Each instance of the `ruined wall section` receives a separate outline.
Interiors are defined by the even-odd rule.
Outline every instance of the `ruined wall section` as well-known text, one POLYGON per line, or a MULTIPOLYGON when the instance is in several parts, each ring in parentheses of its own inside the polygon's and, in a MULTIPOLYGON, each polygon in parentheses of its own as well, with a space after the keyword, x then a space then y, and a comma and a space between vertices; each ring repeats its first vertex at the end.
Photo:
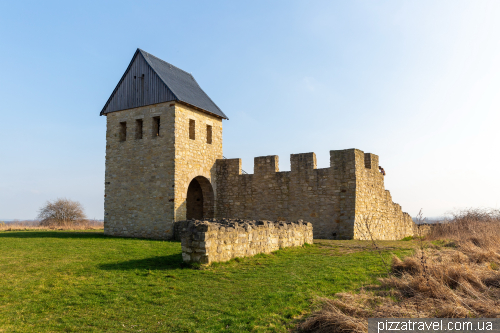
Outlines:
POLYGON ((186 220, 186 203, 188 186, 193 179, 200 176, 206 180, 200 182, 203 192, 204 204, 203 211, 205 215, 204 218, 214 218, 214 213, 216 191, 215 176, 216 170, 215 166, 216 160, 222 158, 222 119, 179 103, 176 103, 175 110, 175 194, 174 202, 175 221, 186 220), (212 130, 212 142, 207 144, 207 125, 211 126, 212 130), (190 139, 190 120, 194 120, 194 125, 195 139, 190 139))
POLYGON ((292 154, 290 158, 291 164, 291 172, 279 172, 278 157, 274 156, 255 157, 254 162, 254 175, 241 175, 241 159, 217 160, 217 218, 235 218, 255 220, 263 219, 270 220, 285 220, 290 221, 303 219, 311 222, 314 227, 314 238, 352 239, 353 235, 353 229, 355 214, 355 198, 356 190, 354 150, 331 151, 331 168, 317 169, 315 153, 292 154))
POLYGON ((105 200, 104 233, 108 235, 160 239, 169 239, 173 233, 174 211, 174 189, 172 185, 174 181, 174 122, 175 116, 173 103, 162 103, 107 114, 105 190, 105 200), (160 117, 161 124, 159 136, 156 135, 153 122, 155 117, 160 117), (138 121, 142 121, 142 136, 137 135, 138 121), (123 137, 123 122, 126 127, 126 135, 123 137))
POLYGON ((369 237, 365 221, 369 220, 370 229, 376 239, 400 239, 413 234, 413 221, 407 213, 403 213, 400 206, 392 202, 391 194, 384 187, 384 179, 378 168, 378 156, 364 153, 356 149, 330 151, 330 168, 316 169, 316 158, 314 153, 291 154, 291 172, 279 172, 277 156, 256 157, 254 161, 254 175, 241 175, 241 159, 217 160, 217 184, 219 192, 217 199, 217 217, 249 219, 254 220, 264 219, 269 220, 308 220, 314 225, 314 238, 341 239, 365 239, 369 237))
POLYGON ((414 235, 415 225, 411 217, 408 213, 403 212, 400 205, 393 202, 389 191, 385 190, 384 181, 384 177, 379 170, 379 159, 377 155, 366 153, 366 154, 359 150, 355 150, 356 178, 356 216, 354 230, 354 239, 370 239, 370 231, 375 239, 382 240, 399 240, 405 237, 414 235))
POLYGON ((286 247, 301 246, 306 243, 313 244, 313 226, 309 223, 300 221, 296 222, 285 222, 230 220, 214 220, 202 221, 194 220, 177 222, 175 227, 179 229, 181 237, 182 255, 184 262, 207 264, 225 261, 238 257, 246 257, 261 253, 270 253, 286 247))

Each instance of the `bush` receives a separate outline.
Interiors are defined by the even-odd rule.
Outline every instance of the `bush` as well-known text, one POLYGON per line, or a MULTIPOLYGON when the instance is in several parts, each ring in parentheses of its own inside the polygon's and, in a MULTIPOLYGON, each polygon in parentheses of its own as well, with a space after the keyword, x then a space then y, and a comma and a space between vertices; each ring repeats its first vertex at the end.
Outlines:
POLYGON ((64 226, 69 225, 82 220, 86 218, 82 205, 78 202, 63 198, 62 200, 60 198, 52 202, 48 201, 39 211, 38 219, 40 220, 40 226, 64 226))

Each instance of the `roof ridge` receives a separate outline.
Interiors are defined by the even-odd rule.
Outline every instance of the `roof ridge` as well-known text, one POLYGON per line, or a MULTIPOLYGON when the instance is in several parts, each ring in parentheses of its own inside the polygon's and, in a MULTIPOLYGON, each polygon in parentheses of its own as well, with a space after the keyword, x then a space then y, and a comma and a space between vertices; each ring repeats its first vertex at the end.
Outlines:
POLYGON ((179 70, 189 75, 194 81, 194 78, 192 74, 186 71, 185 71, 178 67, 155 56, 139 48, 138 49, 139 51, 146 54, 148 56, 150 56, 157 59, 158 60, 169 65, 170 67, 174 67, 179 70))
MULTIPOLYGON (((162 60, 146 52, 139 48, 138 48, 136 52, 137 55, 140 54, 149 67, 150 67, 157 76, 163 83, 168 90, 173 94, 175 98, 179 99, 177 95, 174 91, 167 83, 158 72, 156 68, 153 65, 148 59, 149 58, 143 54, 146 53, 146 55, 151 55, 151 56, 160 60, 162 60)), ((164 62, 170 65, 170 64, 164 61, 162 62, 164 62)), ((132 59, 135 59, 135 55, 134 58, 132 59)))
MULTIPOLYGON (((174 65, 147 52, 139 48, 137 50, 140 52, 146 61, 153 69, 154 71, 154 67, 147 59, 147 57, 151 56, 151 57, 156 59, 165 64, 169 65, 170 67, 174 67, 184 73, 190 76, 190 77, 198 87, 200 90, 221 113, 225 115, 224 113, 218 106, 210 97, 201 87, 196 80, 192 74, 179 68, 174 65)), ((174 89, 167 84, 160 75, 158 75, 170 91, 178 98, 176 93, 175 93, 174 89)), ((226 116, 225 117, 226 119, 230 119, 226 116)))
POLYGON ((224 119, 228 119, 224 113, 200 86, 192 74, 185 71, 139 48, 137 48, 125 72, 116 86, 101 112, 101 115, 111 112, 118 111, 118 107, 135 107, 139 104, 149 102, 163 102, 175 100, 183 102, 196 108, 198 108, 224 119), (162 92, 165 90, 167 95, 163 96, 154 96, 149 94, 144 101, 134 101, 126 99, 128 95, 133 96, 138 93, 133 89, 128 89, 136 86, 128 77, 127 87, 123 88, 128 90, 124 92, 126 96, 121 96, 120 102, 116 102, 114 106, 110 108, 110 103, 116 96, 117 91, 121 88, 124 81, 130 73, 131 67, 137 62, 136 66, 145 66, 146 71, 151 70, 151 75, 153 75, 160 81, 155 81, 155 88, 162 92))

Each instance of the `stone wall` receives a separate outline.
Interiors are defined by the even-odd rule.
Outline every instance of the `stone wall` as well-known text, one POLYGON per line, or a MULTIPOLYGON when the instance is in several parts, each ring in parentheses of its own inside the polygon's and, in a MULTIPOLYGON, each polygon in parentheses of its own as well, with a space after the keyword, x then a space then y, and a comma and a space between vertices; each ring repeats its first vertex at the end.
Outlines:
POLYGON ((393 202, 389 192, 384 189, 384 177, 378 172, 378 156, 355 149, 330 151, 330 168, 317 169, 315 153, 291 154, 291 172, 279 172, 278 156, 255 157, 255 174, 241 175, 241 159, 222 159, 222 119, 179 102, 166 102, 107 114, 104 230, 107 235, 161 239, 172 239, 174 222, 189 219, 228 218, 287 221, 306 220, 314 224, 315 238, 340 239, 366 239, 368 234, 367 225, 376 239, 400 239, 413 234, 414 225, 409 215, 402 212, 401 207, 393 202), (212 133, 210 142, 207 138, 209 127, 212 133), (159 133, 156 122, 159 118, 160 122, 159 133))
POLYGON ((427 236, 430 232, 431 234, 431 229, 437 224, 432 224, 426 223, 416 224, 415 222, 413 230, 414 237, 422 237, 427 236))
POLYGON ((264 221, 249 221, 224 219, 218 220, 213 219, 206 221, 192 220, 177 222, 176 227, 180 233, 182 249, 182 257, 185 262, 208 264, 215 262, 226 261, 238 257, 246 257, 261 253, 269 253, 287 247, 300 246, 306 243, 313 244, 313 228, 311 223, 304 222, 264 221))
POLYGON ((107 114, 105 192, 105 205, 104 232, 108 235, 162 239, 171 239, 173 235, 173 222, 186 219, 186 206, 188 186, 195 177, 203 193, 206 217, 213 217, 214 213, 215 190, 211 184, 215 171, 215 160, 222 158, 222 119, 177 102, 169 102, 115 112, 107 114), (195 140, 189 137, 189 119, 195 120, 195 140), (207 124, 212 127, 212 143, 207 143, 207 124), (142 137, 137 134, 138 119, 142 121, 142 137), (155 121, 160 118, 159 136, 157 135, 155 121), (126 135, 123 137, 123 122, 126 127, 126 135))
POLYGON ((384 188, 384 177, 379 171, 379 159, 377 155, 366 153, 366 154, 359 150, 353 150, 353 155, 356 173, 355 177, 356 181, 356 215, 354 229, 354 239, 370 239, 370 232, 374 238, 380 240, 399 240, 403 238, 414 234, 414 228, 415 224, 410 215, 402 211, 401 206, 393 202, 390 192, 384 188))
POLYGON ((215 184, 216 160, 222 158, 222 119, 202 112, 190 107, 177 103, 175 113, 175 197, 174 201, 175 217, 175 221, 186 220, 187 204, 187 197, 189 184, 196 178, 202 190, 203 202, 203 218, 214 218, 215 199, 217 191, 215 184), (189 132, 189 120, 195 120, 195 139, 190 139, 189 132), (212 143, 207 143, 207 125, 212 126, 212 143))
POLYGON ((174 189, 172 185, 174 180, 175 132, 175 104, 163 103, 128 110, 115 112, 107 114, 105 190, 105 199, 104 234, 131 237, 158 238, 162 239, 169 238, 173 230, 174 214, 174 189), (142 120, 142 138, 136 138, 136 120, 142 120), (153 117, 160 117, 160 135, 156 136, 153 117), (126 135, 124 139, 120 137, 121 127, 120 123, 126 123, 126 135))
POLYGON ((279 172, 278 156, 256 157, 254 161, 254 174, 241 174, 241 159, 217 160, 217 181, 218 195, 216 203, 217 218, 235 218, 255 220, 297 220, 301 219, 310 221, 314 227, 314 237, 330 239, 364 239, 363 228, 367 219, 371 219, 369 226, 373 231, 377 239, 400 239, 413 233, 413 222, 408 214, 402 212, 400 206, 393 203, 389 192, 384 189, 383 177, 378 170, 378 156, 371 154, 366 154, 356 149, 330 151, 330 168, 316 169, 316 157, 314 153, 292 154, 290 158, 291 164, 291 172, 279 172))

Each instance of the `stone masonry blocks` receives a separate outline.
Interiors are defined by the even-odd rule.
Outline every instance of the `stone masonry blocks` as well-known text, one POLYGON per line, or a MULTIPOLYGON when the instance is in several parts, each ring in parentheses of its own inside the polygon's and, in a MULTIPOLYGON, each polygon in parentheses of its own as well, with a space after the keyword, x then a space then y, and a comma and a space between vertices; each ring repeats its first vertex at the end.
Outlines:
MULTIPOLYGON (((173 225, 175 221, 186 220, 186 195, 189 184, 195 178, 200 179, 205 198, 216 197, 215 178, 215 160, 222 158, 222 119, 177 102, 166 102, 107 114, 105 190, 105 203, 104 232, 108 235, 160 239, 171 239, 173 235, 173 225), (189 138, 189 129, 190 119, 195 121, 195 140, 189 138), (212 134, 211 144, 207 142, 207 125, 211 126, 212 134), (142 127, 142 137, 136 133, 139 122, 142 127), (160 122, 158 134, 158 118, 160 122), (123 132, 125 122, 126 132, 123 132)), ((204 201, 207 217, 213 217, 215 213, 214 199, 204 201)))
POLYGON ((250 221, 230 219, 212 219, 207 221, 191 220, 176 222, 176 228, 180 232, 183 261, 192 263, 209 264, 213 262, 227 261, 233 258, 252 256, 259 253, 270 253, 285 247, 300 246, 306 243, 313 244, 313 228, 311 223, 299 221, 295 222, 273 221, 250 221))
POLYGON ((410 216, 402 211, 398 204, 393 203, 389 192, 384 189, 384 177, 378 170, 378 156, 370 153, 365 153, 357 149, 330 151, 330 168, 317 169, 315 153, 292 154, 290 158, 291 172, 279 172, 278 156, 264 156, 254 158, 255 175, 241 175, 241 159, 217 160, 217 217, 226 218, 280 220, 292 220, 307 219, 314 227, 314 237, 332 239, 368 239, 370 232, 378 239, 397 240, 413 234, 414 224, 410 216))
POLYGON ((279 156, 263 156, 254 158, 254 174, 242 174, 241 159, 222 159, 222 119, 179 102, 165 102, 107 114, 104 233, 108 235, 161 239, 172 239, 174 235, 174 222, 186 220, 189 184, 195 180, 199 183, 202 193, 203 219, 216 218, 233 218, 247 220, 295 221, 308 220, 314 227, 314 237, 330 239, 366 239, 370 237, 389 240, 400 239, 414 234, 415 226, 410 216, 394 203, 390 194, 384 187, 384 177, 378 170, 379 156, 356 149, 330 150, 330 168, 317 169, 315 153, 292 154, 290 158, 291 172, 279 172, 279 156), (212 133, 211 140, 207 139, 209 128, 212 133))

